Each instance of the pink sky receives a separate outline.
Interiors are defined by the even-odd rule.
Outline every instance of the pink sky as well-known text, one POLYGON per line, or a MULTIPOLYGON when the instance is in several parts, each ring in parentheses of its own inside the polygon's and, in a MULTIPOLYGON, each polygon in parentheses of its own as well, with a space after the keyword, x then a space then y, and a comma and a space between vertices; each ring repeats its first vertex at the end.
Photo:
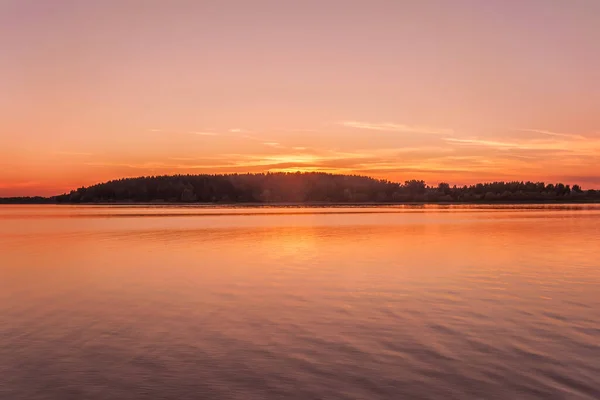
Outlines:
POLYGON ((269 1, 254 0, 176 1, 131 0, 67 1, 4 0, 0 4, 0 195, 49 195, 114 178, 155 174, 316 170, 340 173, 358 173, 401 181, 418 177, 433 185, 441 181, 459 184, 496 180, 528 179, 581 184, 585 188, 600 187, 600 1, 507 0, 269 1))

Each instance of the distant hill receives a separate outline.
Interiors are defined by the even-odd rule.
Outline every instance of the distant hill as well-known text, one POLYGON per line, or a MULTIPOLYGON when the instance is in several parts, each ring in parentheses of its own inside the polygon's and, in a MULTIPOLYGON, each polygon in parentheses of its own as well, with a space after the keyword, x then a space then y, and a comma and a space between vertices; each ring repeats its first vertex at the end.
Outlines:
POLYGON ((115 180, 75 190, 69 193, 49 198, 0 198, 0 203, 150 203, 158 202, 173 203, 392 203, 415 202, 600 202, 600 191, 590 190, 584 191, 578 185, 548 184, 541 182, 497 182, 458 187, 443 183, 433 187, 426 185, 424 181, 414 180, 398 183, 363 176, 320 173, 263 173, 259 174, 195 175, 154 176, 115 180))

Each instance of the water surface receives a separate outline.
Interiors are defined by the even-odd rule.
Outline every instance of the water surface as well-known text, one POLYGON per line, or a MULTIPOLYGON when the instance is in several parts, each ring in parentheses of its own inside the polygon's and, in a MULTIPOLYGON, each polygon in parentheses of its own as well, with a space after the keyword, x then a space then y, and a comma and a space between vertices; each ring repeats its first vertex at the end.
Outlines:
POLYGON ((0 399, 438 399, 599 399, 600 391, 600 206, 441 206, 358 208, 280 208, 0 206, 0 399))

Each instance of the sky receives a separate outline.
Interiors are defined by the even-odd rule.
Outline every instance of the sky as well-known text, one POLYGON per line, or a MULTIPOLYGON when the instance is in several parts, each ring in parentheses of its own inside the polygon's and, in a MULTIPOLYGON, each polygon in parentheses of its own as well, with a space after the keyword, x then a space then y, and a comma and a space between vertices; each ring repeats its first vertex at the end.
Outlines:
POLYGON ((398 181, 421 179, 432 185, 442 182, 463 185, 482 181, 533 180, 579 184, 586 188, 600 188, 600 1, 596 0, 236 0, 101 0, 0 0, 0 196, 52 195, 115 178, 163 174, 306 171, 361 174, 398 181))

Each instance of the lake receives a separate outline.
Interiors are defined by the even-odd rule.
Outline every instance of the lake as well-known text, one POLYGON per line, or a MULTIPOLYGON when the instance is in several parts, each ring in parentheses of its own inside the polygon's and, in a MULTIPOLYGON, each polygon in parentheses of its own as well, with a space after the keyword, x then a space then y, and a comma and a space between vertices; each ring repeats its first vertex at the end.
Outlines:
POLYGON ((307 208, 87 206, 0 206, 0 399, 544 399, 599 399, 600 391, 600 205, 529 205, 525 206, 410 206, 347 208, 307 208))

